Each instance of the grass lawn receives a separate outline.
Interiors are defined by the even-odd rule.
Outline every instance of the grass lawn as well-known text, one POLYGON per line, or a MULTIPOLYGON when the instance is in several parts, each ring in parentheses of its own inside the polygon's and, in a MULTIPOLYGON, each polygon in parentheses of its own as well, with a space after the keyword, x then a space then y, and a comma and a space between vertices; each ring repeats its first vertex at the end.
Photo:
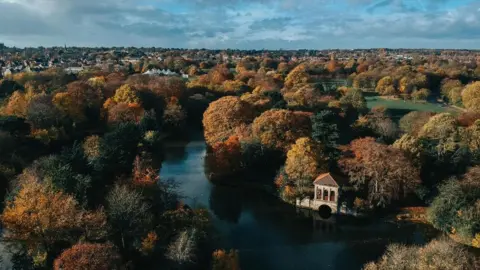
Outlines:
POLYGON ((401 100, 385 99, 379 96, 366 96, 367 103, 367 107, 370 109, 377 106, 383 106, 387 108, 391 115, 394 119, 398 120, 406 114, 412 111, 425 111, 439 113, 446 112, 450 112, 454 114, 459 113, 458 109, 447 106, 440 103, 426 102, 415 102, 408 100, 401 100))

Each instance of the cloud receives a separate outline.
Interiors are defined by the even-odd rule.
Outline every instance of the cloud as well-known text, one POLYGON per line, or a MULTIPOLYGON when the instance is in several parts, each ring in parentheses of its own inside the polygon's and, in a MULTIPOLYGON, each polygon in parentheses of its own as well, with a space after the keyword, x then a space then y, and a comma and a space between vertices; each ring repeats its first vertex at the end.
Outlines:
POLYGON ((64 0, 0 0, 0 39, 9 45, 24 46, 48 46, 61 44, 91 46, 147 46, 170 47, 244 48, 326 48, 383 47, 462 47, 476 48, 480 42, 480 2, 465 0, 270 0, 64 0))

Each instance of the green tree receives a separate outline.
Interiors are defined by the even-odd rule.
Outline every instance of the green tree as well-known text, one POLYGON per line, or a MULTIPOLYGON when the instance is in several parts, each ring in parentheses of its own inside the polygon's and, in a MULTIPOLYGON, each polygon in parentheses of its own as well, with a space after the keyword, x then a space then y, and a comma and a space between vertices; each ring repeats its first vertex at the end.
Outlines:
POLYGON ((326 153, 332 160, 337 158, 339 154, 337 148, 337 144, 339 137, 339 133, 337 123, 339 117, 333 111, 329 110, 323 110, 320 112, 315 114, 312 118, 312 138, 318 142, 325 146, 326 153))
POLYGON ((106 177, 114 175, 118 175, 131 172, 133 161, 137 153, 138 144, 141 138, 141 133, 137 125, 130 123, 123 123, 118 126, 112 131, 105 134, 99 148, 100 154, 98 158, 96 159, 94 164, 97 171, 103 173, 106 177))
POLYGON ((480 233, 480 167, 474 167, 468 171, 462 180, 453 179, 447 180, 444 184, 440 186, 438 195, 433 201, 427 212, 429 221, 438 229, 448 233, 459 234, 463 240, 470 243, 477 233, 480 233))
POLYGON ((364 110, 367 108, 367 104, 366 100, 363 95, 362 91, 360 89, 356 89, 354 88, 346 93, 340 100, 341 104, 346 105, 350 105, 354 108, 358 110, 364 110))

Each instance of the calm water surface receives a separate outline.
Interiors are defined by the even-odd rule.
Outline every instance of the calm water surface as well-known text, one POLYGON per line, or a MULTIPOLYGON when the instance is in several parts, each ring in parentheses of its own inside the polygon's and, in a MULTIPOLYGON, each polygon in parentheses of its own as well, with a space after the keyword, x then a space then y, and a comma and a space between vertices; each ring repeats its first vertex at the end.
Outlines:
POLYGON ((204 162, 206 146, 202 137, 200 135, 188 142, 169 142, 165 147, 165 159, 161 171, 161 179, 174 178, 179 184, 186 203, 195 207, 202 206, 207 207, 212 214, 214 227, 217 233, 215 240, 215 247, 227 249, 239 249, 241 268, 245 270, 266 269, 284 270, 291 269, 299 270, 306 269, 361 269, 363 264, 380 257, 388 243, 395 242, 410 244, 422 244, 437 234, 428 227, 418 224, 399 225, 380 221, 367 223, 349 219, 332 218, 324 220, 309 211, 297 211, 294 207, 285 204, 270 195, 257 191, 241 188, 216 186, 210 183, 205 175, 204 162))

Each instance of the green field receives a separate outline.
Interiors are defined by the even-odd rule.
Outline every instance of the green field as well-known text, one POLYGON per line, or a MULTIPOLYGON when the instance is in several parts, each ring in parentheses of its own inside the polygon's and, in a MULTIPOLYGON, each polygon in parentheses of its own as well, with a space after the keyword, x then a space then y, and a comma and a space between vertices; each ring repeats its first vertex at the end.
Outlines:
POLYGON ((367 107, 370 109, 377 106, 383 106, 387 108, 393 118, 399 119, 406 114, 412 111, 425 111, 439 113, 445 112, 458 113, 458 110, 451 107, 446 106, 440 103, 426 102, 415 102, 408 100, 397 100, 385 99, 381 97, 377 96, 366 96, 367 103, 367 107))

